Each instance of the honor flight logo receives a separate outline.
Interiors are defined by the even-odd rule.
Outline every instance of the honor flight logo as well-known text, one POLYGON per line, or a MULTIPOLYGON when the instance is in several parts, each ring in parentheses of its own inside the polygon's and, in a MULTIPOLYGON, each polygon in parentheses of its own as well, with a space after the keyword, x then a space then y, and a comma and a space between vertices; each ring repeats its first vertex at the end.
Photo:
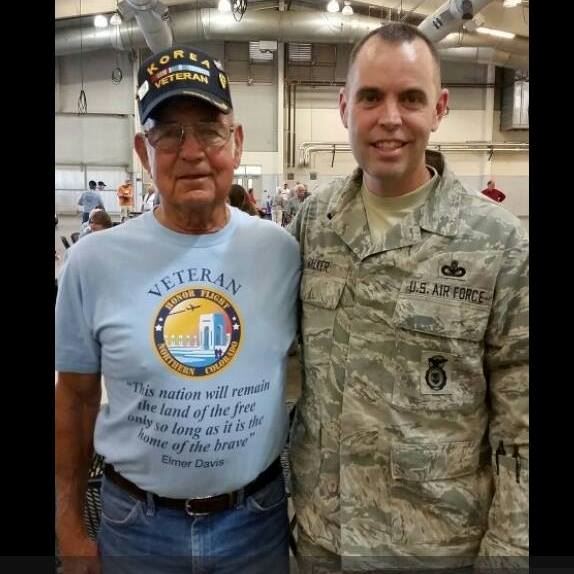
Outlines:
POLYGON ((218 291, 208 288, 195 288, 183 290, 168 297, 155 318, 153 329, 153 337, 154 345, 162 361, 172 370, 185 377, 204 377, 212 375, 227 367, 235 358, 239 348, 242 332, 241 320, 239 314, 228 299, 218 291))

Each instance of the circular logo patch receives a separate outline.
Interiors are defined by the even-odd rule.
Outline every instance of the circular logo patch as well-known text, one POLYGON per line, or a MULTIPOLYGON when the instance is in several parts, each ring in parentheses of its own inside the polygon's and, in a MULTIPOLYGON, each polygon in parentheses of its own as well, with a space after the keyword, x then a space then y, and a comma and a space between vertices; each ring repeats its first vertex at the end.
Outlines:
POLYGON ((213 375, 231 364, 238 352, 241 336, 241 321, 238 313, 226 296, 213 289, 195 288, 183 290, 170 296, 161 307, 154 322, 153 333, 154 345, 162 361, 172 370, 181 375, 188 377, 200 377, 213 375))

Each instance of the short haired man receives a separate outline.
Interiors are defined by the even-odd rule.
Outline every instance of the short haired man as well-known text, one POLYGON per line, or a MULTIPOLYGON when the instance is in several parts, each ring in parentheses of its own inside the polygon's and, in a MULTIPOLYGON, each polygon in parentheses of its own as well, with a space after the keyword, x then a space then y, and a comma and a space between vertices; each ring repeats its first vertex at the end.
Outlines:
POLYGON ((285 442, 287 417, 283 397, 287 353, 294 336, 300 259, 296 242, 285 230, 227 205, 227 197, 242 153, 243 129, 234 119, 228 79, 220 63, 202 51, 184 46, 176 46, 151 56, 139 69, 137 94, 143 131, 135 136, 135 148, 162 199, 157 208, 95 237, 91 234, 75 246, 63 271, 56 309, 56 366, 59 373, 56 395, 56 457, 59 547, 64 556, 84 556, 94 572, 100 555, 104 573, 156 573, 213 572, 218 574, 288 572, 288 522, 285 490, 279 457, 285 442), (106 459, 98 549, 88 538, 82 520, 82 501, 92 445, 106 459), (109 402, 100 412, 100 375, 104 376, 109 402), (253 261, 265 269, 265 274, 254 272, 253 261))
POLYGON ((441 88, 439 60, 434 46, 417 29, 403 23, 391 23, 374 30, 353 50, 346 85, 340 94, 340 112, 359 168, 343 182, 334 182, 304 203, 290 229, 300 242, 303 261, 301 293, 304 382, 291 442, 293 488, 303 573, 319 562, 351 570, 450 568, 472 566, 477 558, 517 559, 528 555, 528 239, 516 217, 478 194, 467 191, 446 166, 440 154, 424 152, 431 132, 437 129, 446 110, 449 92, 441 88))
POLYGON ((96 189, 97 185, 94 180, 90 180, 88 184, 90 188, 82 193, 78 201, 78 205, 82 207, 82 223, 86 223, 88 220, 90 212, 94 209, 104 207, 103 201, 101 196, 96 189))

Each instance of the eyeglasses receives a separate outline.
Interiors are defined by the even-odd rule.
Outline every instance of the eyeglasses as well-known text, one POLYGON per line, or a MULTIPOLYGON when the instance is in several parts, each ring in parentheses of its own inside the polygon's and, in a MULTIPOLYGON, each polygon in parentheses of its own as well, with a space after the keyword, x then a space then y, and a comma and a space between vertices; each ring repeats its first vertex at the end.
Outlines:
POLYGON ((184 142, 187 135, 191 134, 204 149, 215 149, 223 147, 229 140, 235 128, 233 126, 217 123, 200 123, 185 125, 175 122, 166 122, 156 124, 155 126, 144 132, 144 134, 151 146, 158 150, 168 152, 174 152, 180 149, 184 142))

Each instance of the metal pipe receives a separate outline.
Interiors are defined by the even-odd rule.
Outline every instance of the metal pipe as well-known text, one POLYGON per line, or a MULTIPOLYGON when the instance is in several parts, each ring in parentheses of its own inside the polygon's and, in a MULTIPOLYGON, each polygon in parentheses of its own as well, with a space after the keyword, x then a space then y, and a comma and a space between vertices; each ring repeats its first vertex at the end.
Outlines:
POLYGON ((297 146, 297 88, 297 84, 293 84, 293 133, 291 136, 293 139, 293 150, 291 153, 292 162, 291 160, 291 167, 295 167, 295 150, 297 146))
POLYGON ((443 38, 450 32, 454 30, 460 26, 462 21, 472 19, 483 8, 494 0, 448 0, 434 12, 428 16, 419 24, 418 28, 433 42, 437 42, 443 38))
POLYGON ((291 149, 291 84, 287 82, 287 109, 288 113, 287 122, 287 167, 289 167, 292 161, 291 154, 292 150, 291 149))
POLYGON ((173 43, 173 33, 168 23, 169 15, 168 8, 158 0, 124 0, 117 6, 120 12, 125 18, 135 17, 145 39, 147 45, 150 49, 154 53, 170 47, 173 43))
MULTIPOLYGON (((427 149, 449 152, 487 152, 491 153, 496 152, 527 152, 529 149, 529 143, 496 142, 494 143, 484 142, 436 142, 427 144, 427 149)), ((327 152, 334 153, 338 152, 351 153, 351 146, 345 142, 304 142, 299 147, 299 167, 307 167, 310 163, 311 153, 327 152)))

